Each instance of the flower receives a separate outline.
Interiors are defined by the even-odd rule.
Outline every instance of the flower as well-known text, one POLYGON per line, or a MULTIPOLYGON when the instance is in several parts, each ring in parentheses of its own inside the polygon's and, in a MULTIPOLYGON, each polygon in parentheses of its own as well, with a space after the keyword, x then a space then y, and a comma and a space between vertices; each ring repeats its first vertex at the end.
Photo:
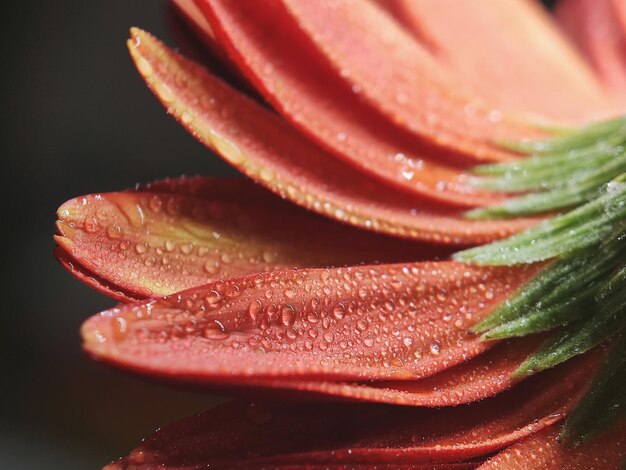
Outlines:
MULTIPOLYGON (((528 468, 531 459, 571 468, 601 461, 609 468, 623 459, 626 435, 606 402, 618 409, 623 400, 617 381, 623 368, 624 289, 624 118, 618 118, 626 62, 598 48, 585 1, 565 0, 558 15, 575 33, 597 68, 595 74, 536 5, 526 2, 394 2, 274 0, 178 0, 176 4, 200 38, 235 71, 240 87, 260 95, 273 109, 235 89, 138 28, 132 28, 128 48, 140 74, 172 115, 194 136, 256 182, 199 177, 165 180, 122 192, 84 196, 64 203, 58 210, 56 257, 79 279, 125 303, 86 320, 82 329, 85 350, 95 358, 145 376, 206 389, 370 403, 251 405, 236 402, 163 429, 114 466, 165 467, 233 466, 272 466, 293 464, 475 468, 491 454, 508 447, 483 466, 528 468), (610 117, 575 131, 562 127, 610 117), (559 434, 581 446, 572 448, 558 442, 559 434), (468 245, 479 245, 447 259, 452 252, 468 245), (573 410, 563 431, 557 426, 573 410), (589 376, 597 377, 587 393, 589 376)), ((622 2, 601 0, 598 17, 624 38, 622 2)))

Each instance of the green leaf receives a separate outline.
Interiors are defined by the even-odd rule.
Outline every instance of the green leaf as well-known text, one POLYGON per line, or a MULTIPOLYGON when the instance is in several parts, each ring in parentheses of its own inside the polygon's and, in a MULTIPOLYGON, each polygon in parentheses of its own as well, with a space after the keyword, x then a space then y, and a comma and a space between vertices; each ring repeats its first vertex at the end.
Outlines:
POLYGON ((459 252, 454 255, 456 260, 482 265, 514 265, 542 261, 596 245, 611 235, 615 225, 626 218, 626 184, 618 180, 607 184, 602 194, 597 198, 567 213, 549 219, 530 229, 501 241, 459 252))
POLYGON ((612 309, 598 305, 592 315, 584 320, 571 325, 561 330, 523 363, 515 373, 515 376, 527 376, 555 366, 577 355, 582 354, 626 329, 626 293, 623 288, 619 294, 621 304, 612 309))
MULTIPOLYGON (((626 246, 623 230, 601 245, 597 251, 581 252, 572 253, 552 263, 545 268, 528 283, 518 290, 515 295, 500 305, 490 316, 474 327, 474 332, 483 332, 508 323, 508 328, 515 326, 514 320, 531 315, 556 315, 559 305, 563 308, 568 301, 572 299, 591 283, 595 283, 594 294, 605 277, 621 263, 626 262, 626 246)), ((538 330, 520 330, 515 327, 516 337, 521 333, 529 334, 538 330)), ((500 335, 508 330, 504 328, 497 336, 487 335, 486 338, 505 337, 500 335)))
POLYGON ((626 374, 626 335, 622 335, 617 342, 612 346, 606 362, 594 378, 589 390, 583 397, 566 420, 561 436, 564 441, 573 445, 577 445, 603 433, 612 425, 626 417, 626 387, 624 387, 624 378, 626 374))
POLYGON ((574 129, 554 138, 543 140, 507 141, 498 141, 496 144, 506 149, 525 154, 538 153, 553 153, 567 151, 571 149, 586 147, 592 145, 597 142, 604 140, 613 133, 618 132, 626 125, 626 117, 619 117, 614 119, 597 123, 578 129, 574 129))
POLYGON ((518 162, 479 166, 474 173, 480 175, 470 180, 473 185, 501 191, 535 191, 525 195, 511 198, 496 206, 471 211, 466 215, 473 218, 500 218, 566 210, 519 234, 491 244, 462 251, 454 255, 456 260, 482 265, 508 266, 549 261, 538 274, 473 329, 486 340, 523 336, 549 330, 556 332, 519 367, 513 376, 521 378, 557 365, 621 334, 622 338, 614 347, 607 363, 598 374, 590 390, 569 418, 562 437, 572 443, 578 443, 597 435, 626 414, 626 388, 622 384, 626 368, 626 242, 626 116, 539 142, 506 143, 506 147, 520 152, 533 153, 531 157, 518 162))
POLYGON ((472 173, 483 177, 477 177, 470 180, 472 185, 485 189, 509 192, 533 190, 542 190, 565 186, 569 181, 569 176, 573 176, 583 173, 599 166, 624 153, 624 147, 626 143, 626 135, 619 133, 607 140, 589 147, 571 150, 567 152, 550 155, 543 155, 531 157, 516 162, 485 165, 477 166, 472 173))
POLYGON ((498 218, 529 215, 572 207, 596 198, 601 187, 622 173, 626 171, 626 152, 616 157, 610 158, 605 163, 590 170, 583 171, 569 176, 568 183, 563 187, 544 192, 532 193, 528 195, 507 200, 503 203, 489 207, 473 210, 466 214, 471 218, 498 218))

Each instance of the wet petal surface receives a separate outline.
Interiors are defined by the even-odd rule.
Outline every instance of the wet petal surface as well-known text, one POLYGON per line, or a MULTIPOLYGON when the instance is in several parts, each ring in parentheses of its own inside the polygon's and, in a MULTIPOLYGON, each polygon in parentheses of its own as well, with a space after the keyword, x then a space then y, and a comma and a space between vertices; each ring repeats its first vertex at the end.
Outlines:
POLYGON ((396 192, 346 166, 299 135, 285 122, 247 98, 232 90, 201 68, 171 51, 147 33, 135 29, 129 47, 139 71, 152 89, 169 110, 193 135, 247 175, 273 191, 300 205, 330 217, 369 229, 404 237, 446 243, 467 244, 485 242, 508 235, 535 223, 538 219, 518 219, 506 221, 470 221, 454 210, 434 208, 431 203, 396 192))

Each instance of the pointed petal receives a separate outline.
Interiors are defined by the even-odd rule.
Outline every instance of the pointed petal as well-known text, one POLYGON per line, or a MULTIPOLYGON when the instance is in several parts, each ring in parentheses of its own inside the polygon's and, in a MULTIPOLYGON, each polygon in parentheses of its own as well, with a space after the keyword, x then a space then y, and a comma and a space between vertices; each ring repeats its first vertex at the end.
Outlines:
POLYGON ((86 269, 81 265, 62 248, 63 240, 60 243, 61 246, 55 246, 53 253, 58 262, 71 274, 79 280, 90 287, 111 297, 121 302, 129 302, 141 300, 144 296, 139 296, 133 292, 126 292, 120 289, 120 287, 112 284, 86 269))
MULTIPOLYGON (((489 204, 496 196, 472 189, 460 179, 460 169, 441 161, 445 156, 445 150, 428 142, 419 146, 414 136, 409 137, 361 101, 359 90, 346 84, 315 50, 279 3, 260 0, 234 2, 211 0, 200 4, 212 23, 221 43, 228 49, 232 58, 266 98, 287 120, 317 143, 338 157, 393 186, 438 200, 463 206, 489 204)), ((466 158, 448 154, 447 160, 467 165, 466 158)))
POLYGON ((95 358, 145 374, 187 383, 212 384, 228 381, 242 382, 259 377, 294 377, 332 380, 413 379, 428 376, 466 360, 488 349, 489 344, 468 333, 468 328, 536 272, 536 266, 517 268, 477 268, 454 262, 426 262, 404 265, 381 265, 319 270, 287 270, 240 277, 213 283, 159 299, 106 311, 86 321, 82 329, 84 348, 95 358))
MULTIPOLYGON (((70 200, 59 208, 56 241, 67 257, 73 261, 71 272, 107 294, 125 292, 125 297, 142 298, 166 295, 215 280, 246 274, 291 267, 322 267, 373 262, 417 259, 438 254, 432 248, 406 241, 399 241, 339 224, 285 204, 273 195, 265 195, 267 201, 255 205, 251 200, 245 205, 219 197, 219 186, 210 198, 152 192, 126 192, 91 195, 70 200), (77 274, 77 264, 84 271, 77 274), (95 285, 89 278, 99 280, 95 285)), ((198 190, 198 183, 190 191, 198 190)))
POLYGON ((304 207, 339 220, 369 229, 410 238, 456 244, 482 243, 509 235, 536 222, 536 219, 517 219, 510 221, 468 221, 455 211, 432 209, 430 204, 396 192, 346 166, 310 143, 272 113, 232 90, 201 68, 173 52, 147 33, 134 28, 132 32, 134 40, 129 42, 129 48, 140 72, 157 96, 193 135, 247 175, 277 193, 304 207))
POLYGON ((622 467, 626 461, 626 423, 609 433, 578 447, 570 448, 559 441, 559 427, 552 427, 541 431, 522 440, 498 454, 483 465, 478 468, 482 470, 494 470, 498 469, 523 470, 530 468, 528 463, 532 462, 532 468, 540 468, 546 470, 577 470, 600 469, 617 469, 622 467))
POLYGON ((422 44, 429 48, 440 64, 454 72, 481 94, 506 111, 530 113, 571 122, 579 122, 600 117, 612 107, 599 81, 585 62, 553 23, 544 7, 534 0, 514 0, 508 1, 492 0, 473 2, 450 0, 437 1, 425 0, 392 0, 389 5, 422 44))
MULTIPOLYGON (((399 405, 435 407, 452 406, 474 402, 498 394, 511 387, 516 382, 512 377, 513 373, 522 363, 541 343, 541 338, 530 337, 520 341, 503 343, 468 361, 427 378, 413 381, 396 381, 390 380, 374 382, 349 383, 291 380, 260 380, 255 383, 259 387, 299 392, 314 398, 327 397, 343 400, 384 403, 399 405)), ((252 385, 256 382, 246 382, 252 385)))
POLYGON ((617 0, 563 0, 558 3, 556 11, 557 18, 565 31, 577 45, 589 61, 603 82, 612 93, 615 100, 622 108, 626 105, 626 8, 623 1, 617 0))
POLYGON ((509 160, 511 155, 491 144, 494 140, 518 139, 530 136, 530 130, 516 125, 498 110, 472 92, 437 62, 435 58, 381 8, 369 1, 347 0, 332 3, 324 2, 320 4, 303 0, 280 0, 286 5, 293 17, 339 74, 350 84, 361 88, 363 98, 398 125, 424 139, 429 139, 442 147, 459 151, 469 160, 509 160))
POLYGON ((397 465, 414 465, 428 462, 436 468, 435 463, 459 461, 479 457, 511 444, 560 420, 569 407, 584 381, 587 367, 565 368, 538 376, 497 397, 467 406, 433 410, 365 405, 308 404, 246 405, 240 402, 233 402, 166 427, 145 440, 127 457, 108 468, 153 468, 157 466, 195 468, 209 465, 213 468, 233 467, 258 468, 264 466, 301 466, 312 464, 370 466, 382 464, 397 465))

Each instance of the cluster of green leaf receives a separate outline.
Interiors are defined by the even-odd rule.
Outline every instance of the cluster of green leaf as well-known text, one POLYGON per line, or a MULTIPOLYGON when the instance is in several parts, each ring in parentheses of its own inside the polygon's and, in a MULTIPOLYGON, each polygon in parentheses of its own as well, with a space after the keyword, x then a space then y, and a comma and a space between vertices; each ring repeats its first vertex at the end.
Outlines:
POLYGON ((604 185, 626 171, 626 118, 622 117, 547 141, 504 144, 509 148, 517 151, 532 152, 532 156, 518 162, 478 166, 475 170, 478 177, 473 180, 473 184, 484 189, 508 192, 530 192, 522 196, 510 198, 500 204, 471 211, 466 215, 472 218, 498 218, 518 216, 568 209, 595 199, 604 185))
POLYGON ((569 209, 521 233, 503 240, 457 253, 455 259, 481 265, 511 265, 544 262, 546 266, 535 277, 473 329, 486 340, 515 337, 553 330, 552 336, 522 364, 515 374, 521 377, 555 366, 602 343, 614 343, 605 365, 597 375, 587 394, 566 422, 562 436, 569 442, 578 443, 597 434, 626 413, 626 388, 620 385, 626 369, 626 118, 618 118, 544 141, 506 144, 508 148, 531 155, 520 162, 479 166, 476 171, 480 176, 474 182, 481 187, 509 192, 528 191, 525 195, 509 199, 502 204, 469 212, 468 217, 479 218, 510 217, 569 209))

